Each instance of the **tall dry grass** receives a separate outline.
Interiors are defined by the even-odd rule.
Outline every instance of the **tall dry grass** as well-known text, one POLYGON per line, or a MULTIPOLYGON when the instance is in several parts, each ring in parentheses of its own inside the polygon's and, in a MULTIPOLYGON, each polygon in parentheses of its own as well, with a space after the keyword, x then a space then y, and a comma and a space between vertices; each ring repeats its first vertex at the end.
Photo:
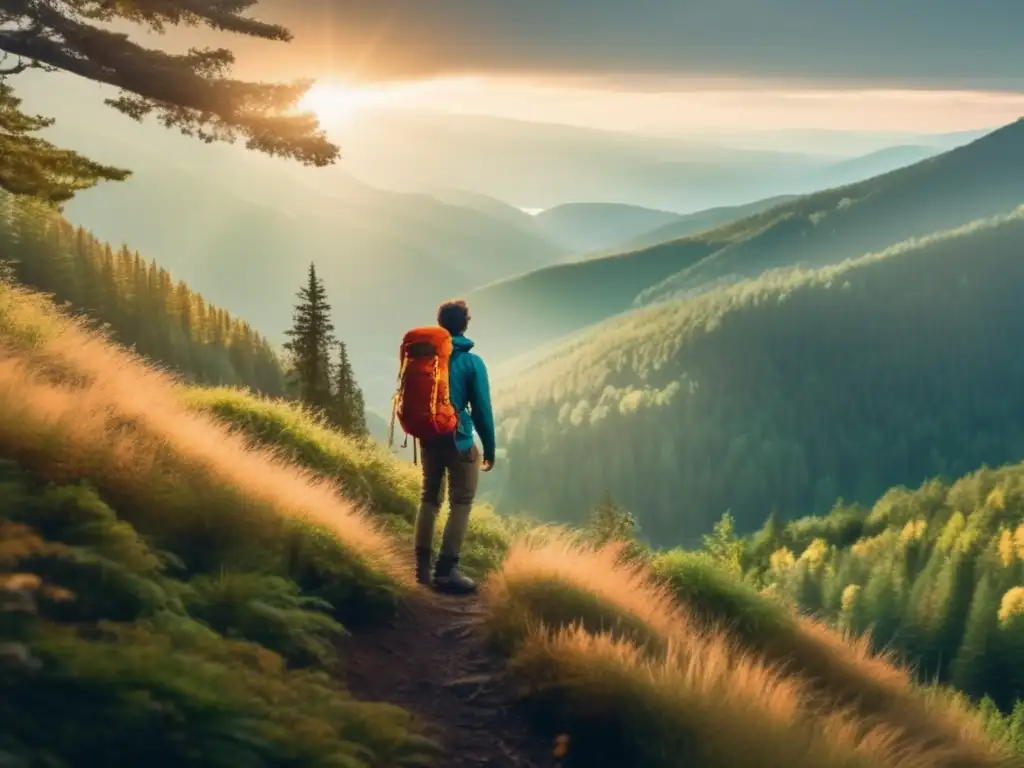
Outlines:
POLYGON ((588 546, 577 534, 555 527, 537 530, 513 543, 499 571, 490 576, 483 588, 494 633, 506 646, 512 647, 533 625, 562 626, 577 622, 590 632, 606 632, 658 651, 665 650, 667 638, 689 627, 690 619, 680 608, 667 587, 657 583, 644 566, 622 562, 621 547, 614 544, 601 547, 588 546))
POLYGON ((845 663, 854 663, 866 691, 887 688, 890 699, 861 701, 850 695, 840 700, 802 675, 798 657, 784 664, 758 653, 725 629, 697 620, 673 599, 671 589, 642 565, 624 562, 617 547, 588 548, 570 537, 555 535, 514 543, 504 568, 484 585, 492 630, 513 656, 513 664, 528 698, 548 717, 579 733, 589 758, 640 766, 700 765, 704 768, 756 766, 890 766, 902 768, 992 768, 1017 764, 983 735, 976 717, 961 709, 931 704, 902 683, 904 674, 858 645, 846 647, 836 635, 821 636, 822 627, 807 625, 807 633, 845 663))
POLYGON ((363 509, 342 498, 335 483, 286 463, 270 449, 257 447, 241 435, 184 405, 177 393, 178 380, 48 307, 32 294, 5 286, 0 294, 0 334, 8 343, 0 352, 0 452, 53 481, 88 480, 117 502, 117 507, 142 533, 171 541, 193 540, 176 550, 190 553, 202 568, 204 545, 217 552, 232 551, 238 556, 281 551, 287 540, 287 521, 301 521, 328 530, 355 564, 396 584, 407 584, 410 580, 389 539, 363 509))
POLYGON ((799 616, 792 608, 760 595, 754 588, 715 568, 706 558, 676 551, 659 554, 652 563, 660 583, 667 584, 704 631, 727 630, 745 650, 776 664, 805 679, 821 696, 839 706, 848 706, 870 715, 883 715, 911 733, 936 735, 945 742, 960 744, 984 754, 991 746, 979 717, 948 689, 935 688, 926 692, 914 683, 913 674, 898 663, 893 654, 873 652, 869 636, 850 636, 811 618, 799 616))

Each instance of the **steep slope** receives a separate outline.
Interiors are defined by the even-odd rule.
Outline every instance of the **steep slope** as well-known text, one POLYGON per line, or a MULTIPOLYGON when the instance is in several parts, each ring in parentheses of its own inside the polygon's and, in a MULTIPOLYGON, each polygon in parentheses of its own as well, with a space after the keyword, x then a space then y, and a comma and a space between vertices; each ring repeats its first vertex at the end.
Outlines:
POLYGON ((719 207, 679 216, 675 221, 640 235, 624 245, 622 250, 636 250, 680 239, 721 225, 748 217, 794 199, 794 195, 782 195, 743 205, 719 207))
MULTIPOLYGON (((411 469, 374 448, 326 429, 293 404, 263 399, 235 390, 185 387, 67 318, 43 296, 0 283, 0 632, 3 672, 0 678, 0 763, 74 768, 117 763, 234 768, 240 765, 288 765, 296 768, 470 765, 543 758, 549 748, 516 713, 513 689, 473 696, 460 679, 484 666, 493 680, 504 674, 505 661, 485 647, 483 634, 457 638, 464 600, 448 614, 414 591, 396 545, 408 546, 416 491, 411 469), (390 649, 378 644, 397 617, 412 651, 395 667, 396 636, 390 649), (397 699, 413 681, 412 712, 379 701, 397 699), (444 718, 423 694, 431 688, 445 698, 444 718), (423 671, 419 681, 394 677, 400 669, 423 671), (422 621, 407 620, 419 607, 422 621)), ((510 532, 491 512, 475 509, 465 565, 474 572, 494 570, 510 532)))
POLYGON ((354 701, 331 674, 337 670, 336 646, 353 626, 394 614, 395 598, 410 582, 378 526, 328 483, 321 482, 179 403, 173 380, 63 318, 45 298, 0 284, 0 410, 0 629, 4 662, 0 690, 0 758, 12 765, 88 766, 114 763, 188 766, 289 765, 293 766, 419 764, 433 751, 413 729, 407 714, 392 707, 354 701))
POLYGON ((624 556, 620 541, 601 547, 552 534, 517 543, 486 590, 492 636, 513 654, 512 670, 522 696, 537 710, 550 733, 559 734, 569 753, 567 765, 603 768, 626 765, 638 768, 754 768, 795 766, 844 767, 1020 768, 1021 760, 1011 754, 1016 745, 987 736, 977 710, 944 688, 916 686, 910 673, 828 627, 792 613, 787 605, 754 592, 729 574, 716 572, 706 557, 685 557, 699 567, 679 568, 681 557, 624 556))
POLYGON ((829 509, 837 497, 869 501, 888 487, 1024 457, 1024 365, 1012 351, 1024 329, 1018 298, 1024 286, 1024 210, 1015 214, 817 271, 783 271, 691 300, 670 302, 608 321, 571 343, 560 344, 540 363, 509 366, 493 374, 508 455, 501 506, 559 519, 578 519, 605 488, 638 515, 645 536, 656 542, 692 541, 730 508, 743 530, 754 528, 776 507, 783 516, 829 509))
POLYGON ((473 295, 479 318, 485 314, 503 327, 489 340, 500 354, 520 352, 634 306, 677 295, 697 293, 723 283, 756 276, 777 266, 828 264, 1010 210, 1024 201, 1024 176, 1017 171, 1024 163, 1024 123, 1023 119, 954 150, 861 183, 804 196, 699 234, 622 254, 548 268, 491 285, 473 295), (551 322, 532 323, 533 314, 552 318, 551 322), (585 308, 576 314, 566 309, 576 305, 585 308), (655 281, 638 290, 643 280, 655 281))
POLYGON ((1017 171, 1024 163, 1024 118, 969 144, 902 169, 855 184, 810 195, 725 227, 722 234, 730 244, 704 261, 686 269, 645 293, 645 301, 703 290, 709 285, 755 276, 777 266, 805 264, 828 264, 905 240, 1013 209, 1024 200, 1024 176, 1017 171))
POLYGON ((538 224, 549 237, 568 250, 579 253, 607 250, 619 247, 641 234, 661 227, 680 218, 677 213, 621 204, 603 203, 567 203, 543 211, 536 216, 538 224))

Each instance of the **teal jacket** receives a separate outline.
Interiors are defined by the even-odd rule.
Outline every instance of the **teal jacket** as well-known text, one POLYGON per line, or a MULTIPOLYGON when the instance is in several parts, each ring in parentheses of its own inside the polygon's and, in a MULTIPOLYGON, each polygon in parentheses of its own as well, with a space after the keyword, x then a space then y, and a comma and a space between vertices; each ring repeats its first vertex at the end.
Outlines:
POLYGON ((483 458, 492 464, 495 459, 495 432, 487 370, 482 358, 470 352, 475 343, 463 336, 453 336, 453 351, 449 365, 450 400, 458 415, 458 424, 455 435, 455 443, 460 452, 468 452, 474 443, 473 436, 474 427, 479 435, 483 446, 483 458))

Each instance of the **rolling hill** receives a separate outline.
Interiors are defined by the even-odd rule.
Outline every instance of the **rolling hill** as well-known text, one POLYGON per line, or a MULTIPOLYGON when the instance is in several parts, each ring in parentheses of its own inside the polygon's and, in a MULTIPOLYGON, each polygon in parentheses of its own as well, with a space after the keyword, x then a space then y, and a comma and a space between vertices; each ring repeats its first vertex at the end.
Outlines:
POLYGON ((728 509, 746 531, 760 524, 774 507, 784 516, 828 511, 838 497, 868 502, 888 487, 1024 458, 1024 366, 1015 351, 1024 328, 1019 298, 1024 287, 1024 208, 1012 214, 818 270, 781 270, 692 299, 665 302, 604 323, 549 352, 542 361, 502 366, 493 376, 507 457, 499 503, 506 509, 524 509, 551 519, 579 519, 605 489, 637 515, 644 534, 657 543, 693 541, 728 509))
POLYGON ((684 238, 621 254, 553 266, 484 287, 473 296, 478 318, 488 318, 487 341, 499 354, 511 356, 638 305, 677 296, 698 294, 715 286, 757 276, 772 268, 796 265, 821 265, 834 263, 906 240, 1014 209, 1024 198, 1024 121, 1018 121, 973 142, 915 164, 854 184, 795 198, 748 217, 684 238))
POLYGON ((608 203, 568 203, 545 210, 536 215, 537 223, 548 236, 562 247, 577 253, 582 253, 614 249, 642 234, 657 229, 679 219, 680 215, 676 213, 628 205, 608 203))

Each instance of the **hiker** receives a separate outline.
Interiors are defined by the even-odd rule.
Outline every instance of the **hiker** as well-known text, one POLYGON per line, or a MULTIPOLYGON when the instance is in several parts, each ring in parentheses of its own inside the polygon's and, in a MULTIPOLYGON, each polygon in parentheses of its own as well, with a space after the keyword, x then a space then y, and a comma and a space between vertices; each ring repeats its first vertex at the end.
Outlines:
POLYGON ((420 448, 423 483, 415 530, 416 580, 422 584, 430 584, 435 522, 441 503, 442 485, 447 474, 450 510, 432 580, 437 590, 457 594, 468 594, 476 591, 476 584, 459 569, 459 560, 481 469, 485 472, 492 470, 495 460, 495 437, 487 370, 481 358, 470 351, 475 344, 464 335, 471 317, 466 303, 460 300, 443 303, 437 313, 438 327, 416 328, 403 337, 399 383, 392 418, 392 432, 396 414, 407 435, 414 438, 414 463, 416 459, 416 441, 420 448), (482 458, 474 440, 474 426, 484 448, 482 458))

